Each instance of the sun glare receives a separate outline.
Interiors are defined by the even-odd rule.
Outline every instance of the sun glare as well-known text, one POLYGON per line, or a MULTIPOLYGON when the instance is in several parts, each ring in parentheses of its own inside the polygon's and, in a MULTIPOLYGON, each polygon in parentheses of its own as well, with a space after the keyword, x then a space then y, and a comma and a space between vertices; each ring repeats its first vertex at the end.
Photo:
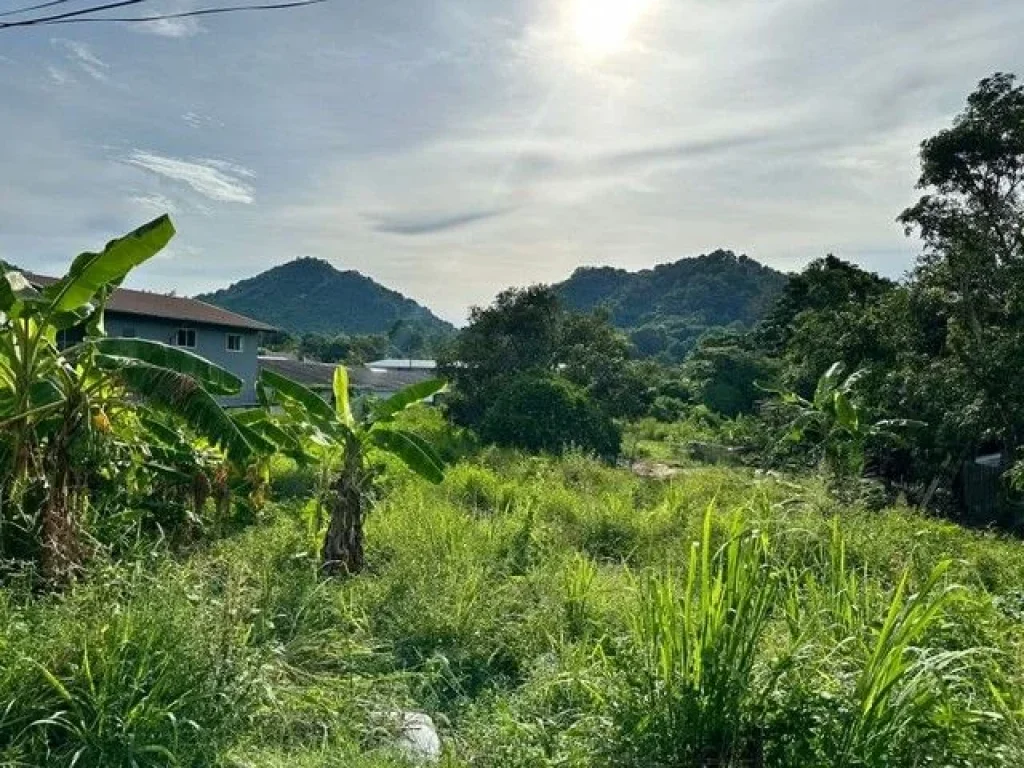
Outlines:
POLYGON ((576 38, 581 47, 591 54, 597 56, 609 55, 622 50, 627 46, 632 29, 651 0, 573 0, 572 23, 576 38))

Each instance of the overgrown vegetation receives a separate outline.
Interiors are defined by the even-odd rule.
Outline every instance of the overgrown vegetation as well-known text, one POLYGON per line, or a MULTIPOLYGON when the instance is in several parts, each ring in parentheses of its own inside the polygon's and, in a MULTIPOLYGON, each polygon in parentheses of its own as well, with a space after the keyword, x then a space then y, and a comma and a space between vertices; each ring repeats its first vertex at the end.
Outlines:
POLYGON ((697 765, 715 758, 743 765, 762 755, 767 765, 1013 765, 1023 746, 1019 721, 1024 557, 1018 543, 968 531, 898 508, 879 513, 835 503, 817 481, 758 477, 745 470, 702 468, 665 481, 645 480, 574 453, 557 460, 494 452, 452 467, 441 486, 398 471, 368 523, 368 576, 324 582, 316 556, 308 554, 304 499, 274 506, 267 523, 180 559, 154 541, 117 563, 98 563, 60 599, 39 599, 12 583, 2 592, 0 659, 0 762, 12 764, 147 765, 400 765, 378 713, 400 709, 426 710, 439 723, 450 766, 697 765))

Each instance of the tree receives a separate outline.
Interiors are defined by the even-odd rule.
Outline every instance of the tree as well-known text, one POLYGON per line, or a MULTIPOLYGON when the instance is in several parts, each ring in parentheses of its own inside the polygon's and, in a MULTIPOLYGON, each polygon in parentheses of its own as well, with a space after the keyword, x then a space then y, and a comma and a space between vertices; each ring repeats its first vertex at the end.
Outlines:
POLYGON ((1024 441, 1024 389, 1011 385, 1024 367, 1024 194, 1024 90, 1010 74, 996 74, 982 81, 952 125, 921 145, 921 175, 917 186, 927 193, 899 216, 908 233, 918 233, 926 246, 915 273, 915 290, 940 305, 946 323, 942 351, 949 376, 962 382, 964 403, 978 417, 968 439, 975 443, 996 437, 1008 450, 1024 441))
POLYGON ((653 398, 647 378, 631 358, 630 344, 623 334, 611 326, 607 314, 601 311, 585 314, 565 312, 553 289, 540 285, 522 289, 511 289, 501 293, 490 307, 472 309, 468 324, 441 360, 442 372, 453 384, 454 392, 447 406, 455 423, 474 427, 481 423, 489 407, 514 380, 529 375, 544 377, 561 376, 572 382, 611 416, 624 417, 639 415, 653 398))
POLYGON ((557 354, 557 372, 579 387, 610 416, 617 418, 637 418, 645 412, 655 396, 645 367, 632 360, 630 342, 624 334, 612 326, 607 311, 599 310, 589 314, 569 313, 563 318, 557 354))
POLYGON ((758 333, 761 342, 777 350, 784 348, 790 340, 794 323, 801 314, 810 311, 822 311, 833 310, 849 306, 861 308, 896 286, 893 282, 829 254, 824 258, 813 261, 801 272, 792 276, 771 310, 759 326, 758 333))
MULTIPOLYGON (((82 559, 77 518, 88 497, 76 478, 75 446, 94 430, 104 430, 109 423, 107 412, 125 405, 128 394, 143 407, 166 411, 239 461, 248 459, 258 438, 228 416, 211 395, 238 393, 242 382, 231 373, 186 351, 142 339, 104 338, 103 305, 131 269, 157 254, 175 233, 169 218, 162 216, 123 237, 112 241, 99 253, 84 252, 75 259, 65 277, 40 292, 17 270, 0 275, 0 456, 5 486, 0 494, 0 526, 18 516, 41 537, 41 564, 44 575, 54 581, 70 574, 82 559), (79 328, 83 340, 65 349, 58 342, 59 337, 79 328), (39 496, 38 508, 27 502, 39 496)), ((0 547, 6 532, 0 529, 0 547)))
POLYGON ((523 289, 514 288, 501 292, 489 308, 472 307, 469 322, 440 361, 441 373, 452 382, 454 391, 448 403, 448 411, 455 422, 465 426, 476 425, 481 421, 487 408, 508 380, 522 373, 554 370, 562 312, 557 296, 546 286, 538 285, 523 289))
POLYGON ((792 414, 783 439, 792 443, 807 443, 817 452, 826 470, 834 477, 841 480, 855 479, 863 476, 869 440, 891 434, 895 429, 923 424, 906 420, 888 419, 871 422, 864 408, 855 399, 855 388, 867 373, 863 368, 845 377, 842 363, 834 363, 819 380, 812 400, 808 400, 793 392, 783 393, 773 406, 784 409, 792 414))
POLYGON ((619 454, 621 434, 613 421, 578 388, 565 378, 529 372, 515 378, 500 393, 488 409, 480 426, 481 437, 487 441, 535 452, 561 453, 572 447, 607 458, 613 458, 619 454))
POLYGON ((350 406, 347 370, 339 365, 334 372, 333 387, 334 403, 333 407, 309 389, 266 368, 261 373, 259 390, 264 401, 266 437, 275 440, 280 448, 293 451, 302 456, 312 453, 330 474, 328 503, 329 519, 322 550, 322 562, 325 573, 332 575, 356 574, 364 568, 364 544, 363 521, 371 500, 376 471, 367 461, 368 451, 373 447, 394 455, 419 475, 432 482, 439 483, 444 477, 443 463, 430 445, 416 434, 393 425, 395 415, 443 390, 446 382, 436 379, 415 384, 376 404, 360 417, 355 417, 350 406), (284 410, 284 424, 271 411, 276 405, 284 410))
POLYGON ((731 417, 755 411, 758 402, 764 398, 763 387, 773 385, 777 376, 778 363, 756 348, 750 335, 721 332, 705 336, 684 365, 685 376, 692 382, 696 399, 712 410, 725 416, 731 417))

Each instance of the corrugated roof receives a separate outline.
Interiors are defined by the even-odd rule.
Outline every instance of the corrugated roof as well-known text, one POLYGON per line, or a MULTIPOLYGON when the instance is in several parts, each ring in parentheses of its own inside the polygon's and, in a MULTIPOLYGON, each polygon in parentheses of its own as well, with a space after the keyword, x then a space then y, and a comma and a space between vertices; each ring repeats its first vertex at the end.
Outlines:
MULTIPOLYGON (((333 386, 333 372, 337 365, 325 363, 284 359, 277 357, 259 357, 259 365, 261 369, 268 369, 313 389, 330 390, 333 386)), ((411 385, 431 378, 431 372, 424 370, 389 371, 375 370, 361 366, 347 366, 351 388, 357 390, 384 392, 394 392, 411 385)))
POLYGON ((367 367, 395 370, 407 370, 411 369, 432 370, 437 368, 436 360, 428 359, 388 358, 366 363, 367 367))
MULTIPOLYGON (((152 317, 257 331, 276 331, 272 325, 190 298, 173 296, 122 288, 118 288, 109 298, 106 305, 108 311, 147 317, 152 317)), ((25 272, 27 279, 37 286, 46 287, 58 281, 56 278, 25 272)))

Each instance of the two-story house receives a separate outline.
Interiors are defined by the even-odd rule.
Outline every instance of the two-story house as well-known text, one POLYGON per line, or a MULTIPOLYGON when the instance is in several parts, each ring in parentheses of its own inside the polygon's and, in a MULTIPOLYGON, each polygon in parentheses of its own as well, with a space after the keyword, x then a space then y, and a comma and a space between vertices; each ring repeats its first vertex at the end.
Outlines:
MULTIPOLYGON (((239 396, 219 398, 225 406, 253 405, 256 401, 255 386, 259 371, 258 350, 260 333, 275 330, 273 326, 194 299, 120 288, 107 301, 105 317, 106 332, 111 336, 148 339, 184 348, 230 371, 244 381, 239 396)), ((26 273, 27 278, 39 288, 57 282, 55 278, 26 273)), ((71 329, 63 341, 72 342, 81 335, 81 330, 71 329)))

